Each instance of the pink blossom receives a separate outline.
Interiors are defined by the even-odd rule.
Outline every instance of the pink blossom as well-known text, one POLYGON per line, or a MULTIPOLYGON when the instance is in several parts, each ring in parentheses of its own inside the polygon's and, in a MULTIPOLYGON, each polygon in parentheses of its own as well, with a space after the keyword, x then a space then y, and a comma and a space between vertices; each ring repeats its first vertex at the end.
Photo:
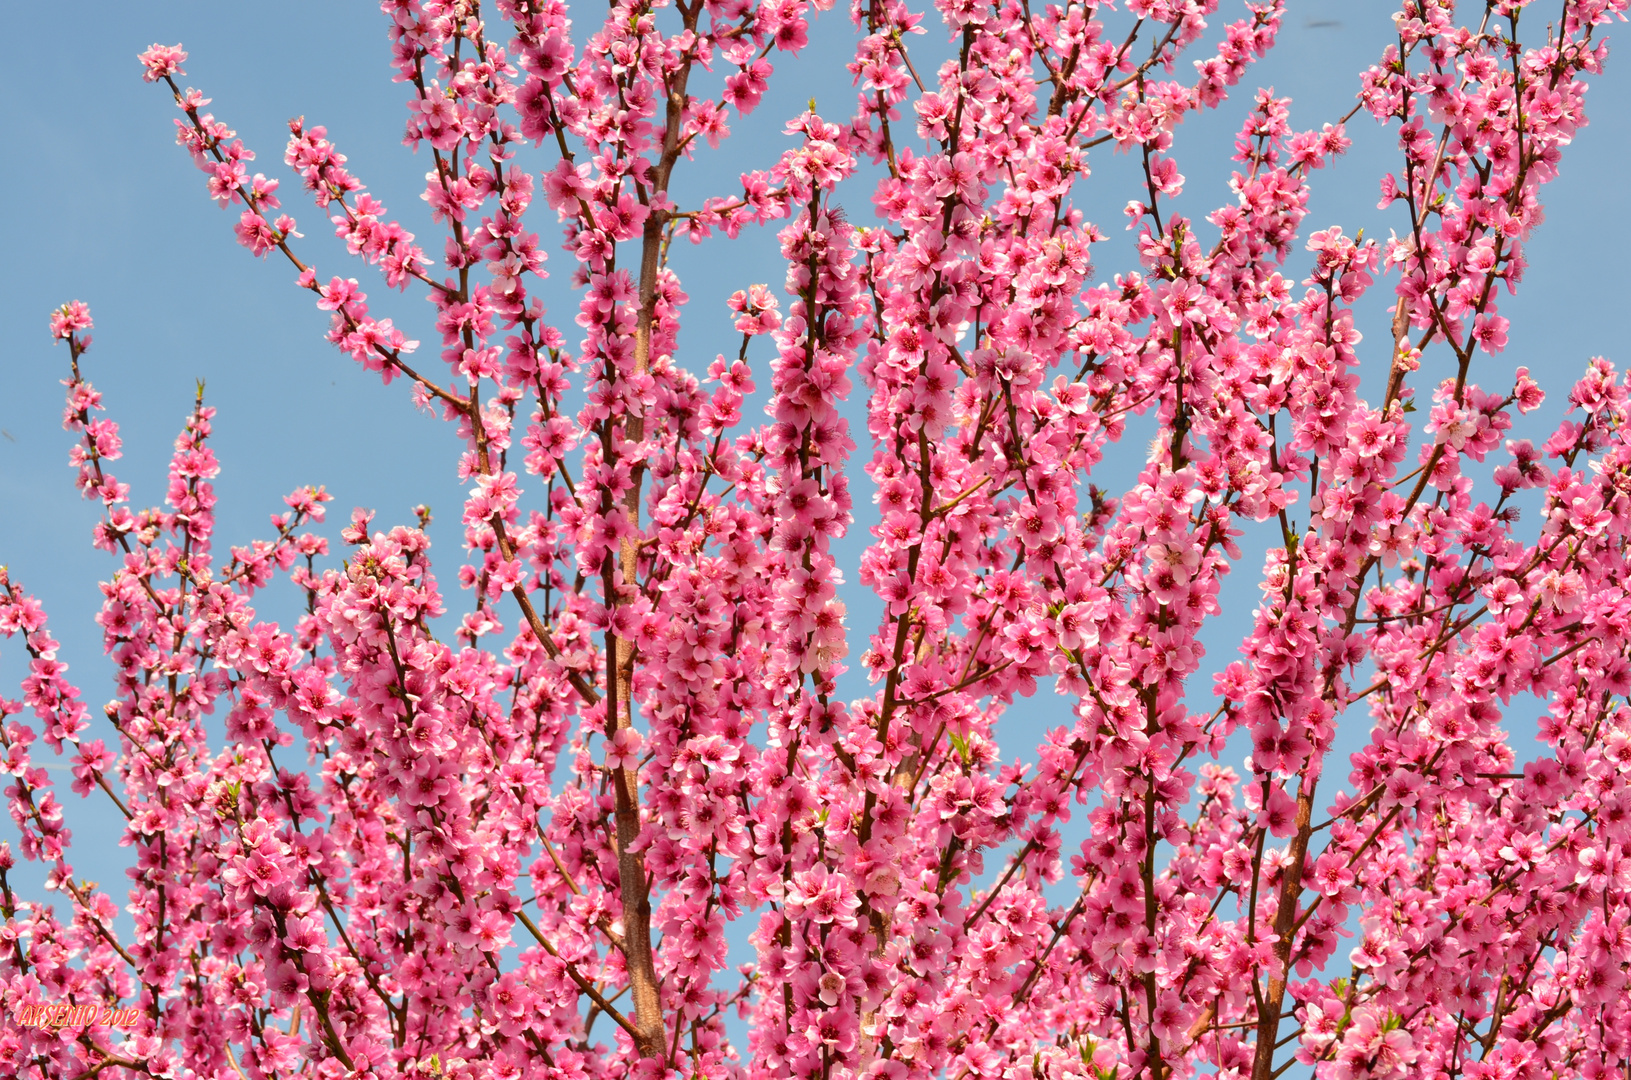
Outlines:
POLYGON ((784 0, 701 9, 391 0, 381 10, 436 258, 394 217, 322 126, 292 119, 282 158, 362 270, 315 269, 276 179, 194 89, 178 89, 179 46, 143 53, 144 78, 174 91, 178 140, 251 254, 289 261, 329 343, 447 426, 460 512, 359 508, 329 536, 323 488, 297 488, 258 535, 218 542, 214 408, 196 400, 151 499, 113 475, 125 438, 91 382, 85 305, 54 311, 74 483, 93 504, 92 543, 112 556, 94 620, 111 672, 93 710, 41 603, 0 567, 0 633, 18 650, 16 699, 0 698, 0 760, 16 842, 0 845, 7 882, 0 970, 20 1002, 130 999, 144 1026, 120 1044, 25 1026, 0 1031, 0 1058, 31 1076, 248 1075, 887 1080, 1093 1080, 1201 1073, 1270 1080, 1298 1062, 1321 1077, 1609 1078, 1627 1065, 1631 691, 1631 380, 1604 356, 1585 364, 1546 431, 1530 371, 1491 388, 1474 356, 1507 347, 1528 244, 1604 70, 1616 0, 1570 0, 1545 28, 1514 4, 1404 3, 1358 94, 1396 158, 1376 166, 1392 239, 1309 218, 1324 165, 1351 145, 1344 123, 1297 130, 1293 103, 1249 81, 1286 18, 1282 1, 1133 0, 1127 5, 858 4, 849 100, 797 112, 758 171, 699 167, 780 90, 831 4, 784 0), (671 248, 764 227, 781 267, 766 284, 712 262, 728 311, 690 315, 696 270, 671 248), (59 769, 77 797, 111 798, 133 870, 115 889, 76 874, 59 769), (1241 108, 1232 161, 1216 169, 1175 133, 1233 95, 1241 108), (365 276, 425 300, 378 318, 365 276), (1111 251, 1100 210, 1126 202, 1131 247, 1111 251), (1134 184, 1117 192, 1109 151, 1126 153, 1134 184), (698 355, 698 318, 732 340, 698 355), (431 329, 439 353, 421 358, 408 319, 431 329), (1392 323, 1366 322, 1380 281, 1392 323), (924 52, 925 14, 952 38, 924 52))
POLYGON ((185 74, 179 66, 187 60, 187 54, 179 44, 172 46, 163 46, 156 43, 138 57, 145 69, 143 75, 144 81, 155 82, 162 78, 185 74))

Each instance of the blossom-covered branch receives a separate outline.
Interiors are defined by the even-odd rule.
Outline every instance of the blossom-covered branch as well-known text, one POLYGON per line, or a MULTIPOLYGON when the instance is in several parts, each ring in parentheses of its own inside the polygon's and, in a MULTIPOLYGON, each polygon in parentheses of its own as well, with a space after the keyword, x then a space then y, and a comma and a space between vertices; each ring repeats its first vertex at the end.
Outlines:
POLYGON ((1283 0, 1251 0, 1215 30, 1218 0, 1051 4, 938 0, 948 48, 931 68, 921 13, 899 0, 856 0, 853 114, 792 116, 789 147, 679 207, 674 178, 734 149, 729 124, 755 109, 822 2, 613 3, 581 29, 560 0, 384 0, 394 79, 411 89, 405 140, 430 162, 422 194, 442 240, 435 260, 350 170, 323 126, 292 120, 284 156, 351 255, 430 303, 444 371, 370 308, 358 278, 320 275, 255 156, 184 82, 182 48, 154 45, 140 60, 181 109, 176 132, 253 255, 281 254, 329 318, 328 341, 454 427, 465 491, 455 605, 434 574, 426 528, 354 510, 331 556, 319 486, 291 493, 270 538, 215 554, 213 413, 200 389, 172 459, 165 508, 137 512, 111 473, 120 435, 82 372, 91 314, 75 302, 51 316, 70 361, 66 417, 80 489, 103 506, 92 540, 115 558, 98 621, 116 676, 102 741, 33 598, 0 572, 0 635, 20 637, 31 664, 21 700, 0 702, 17 850, 72 901, 69 918, 15 894, 0 846, 6 1010, 136 998, 141 1018, 125 1035, 82 1026, 0 1027, 0 1058, 20 1076, 713 1078, 1171 1080, 1203 1074, 1273 1080, 1300 1064, 1329 1079, 1607 1077, 1631 1068, 1631 450, 1627 376, 1591 358, 1551 434, 1520 430, 1546 396, 1527 366, 1490 384, 1532 234, 1625 0, 1568 0, 1545 27, 1533 4, 1493 0, 1460 25, 1448 0, 1403 0, 1388 51, 1357 81, 1354 111, 1298 131, 1286 100, 1260 89, 1235 142, 1225 205, 1186 217, 1173 131, 1236 93, 1287 17, 1283 0), (723 313, 735 355, 697 356, 678 342, 684 293, 671 246, 775 223, 785 277, 779 289, 744 280, 723 313), (125 941, 107 891, 72 878, 66 829, 24 709, 72 764, 76 794, 114 800, 136 850, 125 941), (1392 238, 1305 226, 1311 189, 1363 111, 1398 135, 1399 159, 1379 183, 1392 238), (1236 570, 1260 583, 1238 661, 1207 665, 1203 637, 1236 570), (544 308, 542 214, 563 227, 576 329, 544 308), (1005 716, 1053 693, 1073 716, 1034 746, 997 738, 1005 716), (1123 206, 1139 264, 1098 271, 1102 205, 1123 206), (861 487, 879 511, 852 584, 839 569, 861 487), (292 628, 261 618, 251 601, 285 575, 306 604, 292 628), (1138 180, 1108 205, 1094 163, 1127 152, 1138 180), (1356 306, 1384 278, 1393 322, 1365 339, 1356 306), (1539 711, 1540 757, 1522 762, 1509 731, 1539 711), (1124 491, 1099 487, 1106 457, 1143 462, 1124 491), (1344 771, 1334 749, 1339 723, 1371 731, 1344 771), (875 626, 851 621, 855 587, 881 601, 875 626), (1140 415, 1157 430, 1147 452, 1121 443, 1140 415), (1086 815, 1087 840, 1066 851, 1071 814, 1086 815), (1244 565, 1247 536, 1268 542, 1262 567, 1244 565), (850 662, 872 689, 840 695, 850 662))

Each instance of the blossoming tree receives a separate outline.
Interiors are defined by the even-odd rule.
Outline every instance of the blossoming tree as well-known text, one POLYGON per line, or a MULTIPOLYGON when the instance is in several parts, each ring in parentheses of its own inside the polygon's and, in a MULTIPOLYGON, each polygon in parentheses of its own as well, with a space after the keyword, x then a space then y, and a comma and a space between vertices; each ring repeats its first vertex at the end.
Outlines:
POLYGON ((309 265, 278 183, 183 81, 181 47, 153 46, 141 64, 179 105, 178 135, 252 254, 287 260, 329 320, 328 341, 457 427, 466 492, 457 602, 437 583, 423 526, 354 513, 330 551, 322 488, 294 491, 271 537, 222 553, 213 546, 212 409, 200 397, 176 444, 163 508, 139 510, 111 471, 121 440, 84 372, 91 313, 76 301, 50 317, 69 364, 66 417, 80 489, 104 508, 93 540, 113 557, 98 623, 116 670, 114 699, 94 711, 67 676, 39 602, 0 571, 0 626, 31 658, 19 700, 0 700, 9 809, 21 843, 0 848, 0 968, 9 1015, 89 1016, 88 1004, 133 1001, 140 1015, 122 1031, 79 1022, 0 1026, 0 1063, 16 1077, 997 1078, 1277 1077, 1300 1063, 1332 1078, 1628 1076, 1631 942, 1631 448, 1627 377, 1594 359, 1571 393, 1569 418, 1537 443, 1508 430, 1543 397, 1534 380, 1481 387, 1479 358, 1506 345, 1499 295, 1520 284, 1525 246, 1625 0, 1487 3, 1405 0, 1391 48, 1362 76, 1356 108, 1397 129, 1399 157, 1379 180, 1402 230, 1388 243, 1302 227, 1311 173, 1348 146, 1342 121, 1295 132, 1285 102, 1261 91, 1236 143, 1231 201, 1198 223, 1177 214, 1173 126, 1221 101, 1276 38, 1284 0, 1251 0, 1204 57, 1217 0, 1132 0, 1113 34, 1101 3, 939 0, 953 55, 935 72, 910 59, 921 16, 900 0, 855 0, 854 116, 793 116, 794 150, 696 205, 677 205, 671 181, 760 102, 778 55, 806 44, 806 0, 615 1, 577 24, 558 0, 385 0, 395 78, 412 89, 407 136, 431 167, 423 193, 446 236, 434 256, 386 212, 319 125, 293 120, 283 159, 356 257, 433 305, 438 355, 369 310, 363 282, 309 265), (685 296, 669 248, 774 222, 787 267, 780 289, 745 282, 730 302, 741 351, 708 359, 675 346, 685 296), (39 740, 72 760, 75 794, 114 800, 136 854, 123 941, 113 892, 78 880, 39 740), (1243 656, 1205 687, 1199 638, 1250 524, 1275 532, 1243 656), (1103 232, 1072 199, 1095 158, 1115 149, 1142 164, 1143 189, 1125 211, 1142 264, 1104 280, 1088 261, 1103 232), (859 487, 880 509, 859 577, 883 602, 877 626, 848 622, 833 552, 859 487), (1049 679, 1076 717, 1035 746, 996 745, 998 718, 1049 679), (1114 498, 1088 482, 1135 413, 1151 413, 1161 433, 1134 485, 1114 498), (564 223, 578 330, 543 308, 544 219, 564 223), (1395 283, 1392 331, 1362 345, 1353 304, 1384 273, 1395 283), (831 192, 862 165, 878 169, 873 226, 846 220, 831 192), (291 627, 257 617, 256 596, 282 576, 307 602, 291 627), (1539 711, 1544 757, 1518 761, 1502 718, 1539 711), (6 876, 18 856, 43 865, 55 904, 20 897, 6 876), (1338 720, 1372 731, 1345 771, 1330 752, 1338 720), (853 651, 876 689, 844 702, 836 683, 853 651), (1358 396, 1360 358, 1389 371, 1381 401, 1358 396), (751 934, 752 963, 727 963, 732 924, 751 934), (1091 824, 1079 851, 1060 842, 1074 806, 1091 824), (1252 741, 1243 771, 1219 761, 1235 731, 1252 741), (1542 518, 1522 532, 1513 501, 1531 487, 1542 518), (864 394, 867 431, 851 431, 839 404, 864 394), (742 408, 768 378, 768 419, 742 408))

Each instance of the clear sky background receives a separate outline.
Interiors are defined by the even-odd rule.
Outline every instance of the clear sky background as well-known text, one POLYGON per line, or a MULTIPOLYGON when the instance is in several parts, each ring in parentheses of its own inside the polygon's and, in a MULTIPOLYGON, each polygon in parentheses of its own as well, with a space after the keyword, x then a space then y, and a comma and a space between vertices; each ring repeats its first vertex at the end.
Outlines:
MULTIPOLYGON (((79 500, 66 459, 73 438, 60 427, 68 353, 48 340, 47 312, 69 298, 88 301, 97 324, 84 369, 122 429, 126 456, 112 466, 140 508, 162 500, 169 452, 201 377, 218 412, 213 445, 221 461, 216 552, 270 534, 267 518, 296 485, 324 483, 332 494, 330 540, 356 505, 378 509, 377 527, 412 522, 411 506, 429 502, 437 572, 454 615, 470 606, 453 575, 459 559, 457 443, 450 425, 412 410, 405 381, 388 388, 321 339, 328 322, 279 257, 256 261, 231 235, 236 213, 216 209, 188 155, 173 142, 174 106, 166 89, 141 82, 136 54, 153 42, 183 42, 191 55, 183 81, 214 99, 209 108, 260 155, 254 167, 284 181, 281 195, 306 237, 298 250, 323 275, 358 276, 375 309, 424 342, 420 363, 437 372, 437 340, 422 293, 391 294, 373 270, 350 258, 281 159, 291 115, 325 126, 354 171, 436 258, 442 241, 419 197, 428 161, 400 145, 407 86, 391 83, 385 21, 367 0, 41 4, 4 0, 13 75, 15 148, 0 175, 0 251, 0 563, 45 603, 65 658, 92 711, 91 735, 115 741, 99 714, 112 689, 94 617, 112 561, 88 542, 98 506, 79 500)), ((1625 324, 1631 293, 1626 167, 1631 160, 1631 62, 1615 53, 1586 98, 1591 123, 1565 152, 1560 178, 1542 190, 1547 219, 1525 249, 1530 264, 1518 297, 1501 299, 1513 331, 1505 354, 1479 360, 1473 379, 1504 390, 1516 365, 1528 365, 1553 398, 1513 434, 1543 440, 1562 415, 1562 397, 1592 355, 1631 363, 1625 324)), ((1352 107, 1360 73, 1390 42, 1392 4, 1380 0, 1292 0, 1279 43, 1217 111, 1188 117, 1173 150, 1188 183, 1179 207, 1209 236, 1205 213, 1228 201, 1229 148, 1259 84, 1291 97, 1294 128, 1318 127, 1352 107)), ((812 96, 827 120, 848 118, 856 98, 845 70, 856 35, 843 6, 815 18, 809 47, 796 60, 781 59, 766 102, 722 146, 680 167, 675 189, 682 207, 730 189, 741 170, 769 167, 792 142, 780 129, 812 96)), ((691 298, 682 323, 681 362, 700 373, 717 352, 736 349, 723 299, 755 281, 782 288, 774 227, 693 248, 677 244, 672 262, 691 298)), ((1403 225, 1401 211, 1377 211, 1377 180, 1400 161, 1393 136, 1362 112, 1349 126, 1351 152, 1318 174, 1303 234, 1333 225, 1383 238, 1403 225)), ((1106 146, 1092 152, 1093 177, 1075 188, 1075 202, 1112 237, 1094 250, 1099 280, 1136 268, 1121 209, 1137 191, 1129 159, 1106 146)), ((1210 673, 1231 661, 1250 624, 1266 531, 1246 537, 1247 557, 1225 584, 1223 615, 1204 634, 1209 654, 1190 694, 1197 709, 1210 700, 1210 673)), ((864 404, 851 402, 857 523, 839 549, 850 613, 853 667, 881 610, 855 573, 875 513, 865 476, 864 404)), ((131 852, 115 845, 124 820, 105 801, 72 796, 65 760, 55 775, 76 834, 73 859, 81 876, 116 882, 131 852)), ((1392 279, 1385 279, 1359 308, 1365 394, 1378 398, 1387 373, 1392 279)), ((578 335, 558 225, 540 198, 532 221, 551 253, 547 303, 575 350, 578 335)), ((1002 757, 1025 757, 1041 729, 1070 721, 1066 703, 1043 696, 1014 706, 1002 757)), ((1093 479, 1118 496, 1143 462, 1152 427, 1135 423, 1093 479)), ((931 12, 928 34, 908 43, 926 81, 949 48, 931 12)), ((866 171, 839 193, 853 221, 872 218, 866 171)), ((0 642, 0 693, 16 697, 22 648, 0 642)), ((1415 383, 1423 399, 1454 362, 1432 350, 1415 383)), ((257 600, 262 613, 288 619, 297 597, 286 586, 257 600)), ((1223 0, 1208 39, 1245 12, 1240 0, 1223 0)), ((1519 699, 1509 717, 1515 732, 1531 727, 1537 704, 1519 699)), ((1341 742, 1350 748, 1369 735, 1360 715, 1346 721, 1341 742)), ((769 387, 767 342, 751 353, 761 388, 769 387)), ((1286 273, 1300 281, 1310 264, 1299 241, 1286 273)), ((1556 16, 1555 1, 1530 6, 1525 25, 1556 16)), ((1331 763, 1327 791, 1345 784, 1347 766, 1331 763)), ((868 690, 853 671, 843 688, 852 697, 868 690)), ((536 171, 553 160, 537 153, 525 160, 536 171)), ((16 838, 8 817, 0 838, 16 838)))

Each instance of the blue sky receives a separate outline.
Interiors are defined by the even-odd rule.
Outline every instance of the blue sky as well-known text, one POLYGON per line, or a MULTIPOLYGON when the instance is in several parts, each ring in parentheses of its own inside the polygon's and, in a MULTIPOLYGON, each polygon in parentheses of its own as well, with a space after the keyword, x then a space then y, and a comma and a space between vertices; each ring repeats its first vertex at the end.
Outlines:
MULTIPOLYGON (((46 313, 71 297, 90 302, 97 325, 85 369, 123 430, 126 456, 113 467, 141 507, 162 499, 166 461, 200 376, 218 413, 213 443, 222 465, 216 550, 268 534, 267 518, 297 484, 323 483, 334 496, 331 536, 356 504, 379 510, 378 524, 409 522, 415 503, 434 507, 433 551, 452 609, 462 613, 469 600, 451 581, 459 553, 456 443, 448 425, 411 409, 403 382, 388 388, 321 340, 327 322, 284 262, 254 260, 232 237, 233 216, 213 207, 188 156, 174 143, 168 92, 140 80, 136 54, 152 42, 183 42, 191 54, 184 80, 214 99, 209 108, 260 153, 257 168, 284 180, 283 199, 306 235, 301 251, 325 275, 358 276, 375 307, 435 350, 429 308, 418 294, 392 295, 368 268, 352 262, 280 161, 289 116, 325 125, 354 170, 435 256, 442 246, 419 195, 427 163, 399 144, 407 87, 391 83, 385 25, 372 3, 290 0, 275 6, 174 0, 161 4, 11 5, 13 85, 31 99, 12 113, 18 148, 0 178, 5 283, 0 299, 0 560, 43 601, 97 726, 111 686, 93 619, 112 562, 88 543, 97 508, 78 499, 66 461, 72 438, 60 428, 66 349, 51 347, 46 313)), ((1617 55, 1586 97, 1591 122, 1564 156, 1561 177, 1543 190, 1547 220, 1526 249, 1531 264, 1519 295, 1502 303, 1513 324, 1510 347, 1473 374, 1488 387, 1509 386, 1512 367, 1527 364, 1554 399, 1517 434, 1544 438, 1561 413, 1558 401, 1591 355, 1631 363, 1624 323, 1631 289, 1631 226, 1624 211, 1631 128, 1631 78, 1617 55)), ((1292 0, 1279 45, 1216 112, 1187 119, 1173 151, 1188 181, 1181 208, 1196 219, 1227 200, 1228 151, 1258 84, 1293 98, 1293 126, 1315 128, 1350 108, 1361 72, 1389 42, 1391 5, 1377 0, 1292 0)), ((789 141, 780 126, 812 97, 828 120, 847 117, 855 99, 845 71, 854 32, 842 7, 819 15, 803 55, 779 62, 772 94, 721 148, 681 167, 675 193, 682 206, 729 188, 739 171, 770 166, 789 141)), ((674 265, 688 294, 680 361, 700 372, 718 351, 735 349, 723 298, 754 282, 782 283, 773 229, 674 252, 674 265)), ((1378 178, 1397 161, 1393 137, 1363 113, 1350 124, 1351 152, 1315 177, 1307 232, 1335 224, 1385 238, 1398 216, 1375 209, 1378 178)), ((1074 197, 1112 238, 1095 252, 1100 280, 1136 267, 1120 213, 1133 191, 1128 159, 1096 149, 1092 176, 1074 197)), ((114 842, 123 820, 103 801, 79 802, 65 789, 80 875, 111 882, 128 860, 114 842)), ((1225 587, 1225 613, 1206 633, 1208 673, 1231 661, 1257 600, 1255 573, 1268 534, 1259 534, 1225 587)), ((853 457, 858 521, 839 551, 847 579, 854 663, 879 607, 853 583, 873 510, 861 466, 865 445, 853 457)), ((1386 374, 1391 281, 1381 281, 1360 309, 1366 394, 1378 397, 1386 374)), ((1032 735, 1069 717, 1063 703, 1045 697, 1015 704, 1004 759, 1024 755, 1032 735)), ((552 216, 534 224, 551 250, 549 302, 575 345, 565 257, 552 216)), ((1142 463, 1149 431, 1135 424, 1094 480, 1116 494, 1142 463)), ((909 44, 926 80, 947 47, 938 28, 909 44)), ((13 696, 22 669, 17 642, 0 643, 0 678, 13 696)), ((865 174, 839 194, 855 221, 871 217, 865 174)), ((1449 370, 1446 357, 1430 353, 1418 391, 1449 370)), ((288 589, 259 606, 286 619, 296 599, 288 589)), ((1238 0, 1224 0, 1212 34, 1244 11, 1238 0)), ((853 435, 865 435, 860 401, 850 409, 853 435)), ((1299 245, 1289 268, 1300 279, 1308 263, 1299 245)), ((1210 697, 1210 679, 1196 679, 1192 701, 1210 697)), ((1364 738, 1363 725, 1349 722, 1343 741, 1364 738)), ((852 677, 845 691, 864 694, 865 681, 852 677)), ((1334 790, 1348 770, 1328 767, 1334 790)), ((762 377, 769 355, 754 353, 762 377)))

